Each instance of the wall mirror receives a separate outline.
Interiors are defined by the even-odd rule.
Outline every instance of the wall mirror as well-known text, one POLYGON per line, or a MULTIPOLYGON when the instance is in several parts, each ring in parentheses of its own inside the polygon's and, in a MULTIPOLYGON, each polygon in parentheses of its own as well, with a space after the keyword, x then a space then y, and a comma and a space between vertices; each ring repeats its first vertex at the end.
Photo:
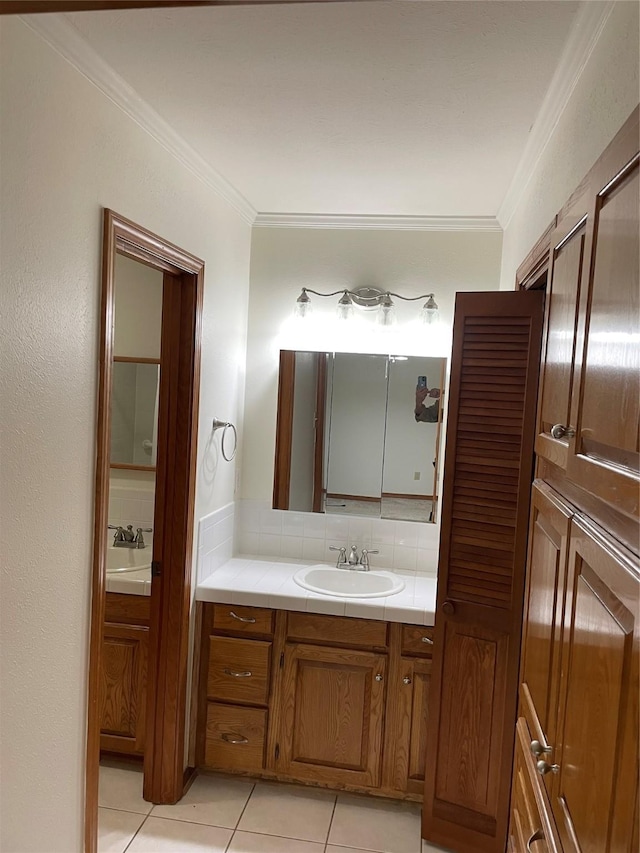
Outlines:
POLYGON ((159 363, 139 362, 115 357, 113 368, 111 443, 111 467, 155 468, 157 445, 158 401, 159 379, 159 363))
POLYGON ((437 521, 437 492, 446 359, 410 356, 292 351, 280 352, 280 363, 273 508, 278 509, 320 512, 428 522, 437 521))

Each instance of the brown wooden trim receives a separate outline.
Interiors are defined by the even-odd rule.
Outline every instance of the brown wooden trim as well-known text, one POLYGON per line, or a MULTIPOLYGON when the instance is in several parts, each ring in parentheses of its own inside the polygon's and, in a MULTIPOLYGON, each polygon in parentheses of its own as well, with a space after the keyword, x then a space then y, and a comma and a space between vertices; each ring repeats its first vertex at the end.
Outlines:
POLYGON ((433 500, 433 494, 414 494, 396 493, 382 492, 382 498, 404 499, 407 500, 433 500))
POLYGON ((366 496, 346 494, 332 493, 327 493, 326 496, 327 499, 332 499, 353 500, 369 502, 381 502, 381 497, 366 496))
MULTIPOLYGON (((19 15, 46 13, 58 13, 86 11, 141 9, 181 7, 219 7, 243 5, 273 5, 290 4, 347 2, 347 0, 0 0, 0 15, 6 15, 10 14, 19 15)), ((364 2, 364 0, 349 0, 349 2, 364 2)))
POLYGON ((103 226, 101 329, 100 333, 93 575, 88 680, 88 711, 85 813, 85 853, 97 852, 97 821, 100 744, 100 678, 103 624, 105 619, 105 532, 108 522, 109 460, 115 283, 114 279, 115 253, 128 245, 157 259, 157 266, 181 269, 176 305, 178 312, 171 320, 172 341, 163 339, 161 361, 167 367, 161 371, 161 400, 177 363, 178 386, 174 445, 167 444, 167 410, 160 419, 159 432, 163 433, 157 476, 154 556, 163 564, 163 575, 152 583, 147 713, 147 747, 145 753, 145 797, 155 802, 176 802, 184 787, 184 734, 195 478, 197 417, 199 388, 201 322, 204 265, 201 260, 105 208, 103 226), (171 498, 171 515, 164 519, 165 497, 171 498), (169 471, 167 463, 170 449, 173 463, 169 471))
POLYGON ((153 364, 160 365, 160 359, 136 357, 122 356, 114 356, 113 359, 114 362, 132 363, 141 364, 153 364))
POLYGON ((327 369, 328 353, 318 353, 316 357, 316 401, 315 424, 314 453, 314 479, 312 512, 323 512, 324 476, 324 456, 326 401, 327 369))
POLYGON ((435 446, 435 452, 433 484, 432 492, 434 501, 429 521, 436 523, 437 519, 438 490, 439 468, 441 449, 443 414, 442 408, 444 399, 444 388, 446 380, 446 359, 442 359, 441 363, 440 386, 439 384, 440 394, 440 416, 438 419, 435 446))
POLYGON ((153 466, 145 466, 126 463, 110 463, 109 467, 111 469, 132 470, 150 472, 155 472, 157 467, 153 466))
POLYGON ((284 510, 289 509, 291 453, 292 449, 293 419, 295 372, 295 351, 281 350, 280 355, 276 432, 273 498, 273 508, 284 510))
POLYGON ((515 290, 541 289, 546 283, 545 275, 548 271, 551 247, 551 240, 557 224, 557 216, 552 221, 522 262, 516 272, 515 290))

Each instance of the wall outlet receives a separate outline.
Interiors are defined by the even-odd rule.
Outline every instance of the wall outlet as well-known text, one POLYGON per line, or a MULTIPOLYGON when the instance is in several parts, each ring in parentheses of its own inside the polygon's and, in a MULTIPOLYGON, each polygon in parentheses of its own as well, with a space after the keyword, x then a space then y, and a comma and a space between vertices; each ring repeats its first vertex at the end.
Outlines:
POLYGON ((421 475, 420 471, 416 471, 415 473, 414 471, 414 481, 416 481, 420 480, 421 476, 421 475))

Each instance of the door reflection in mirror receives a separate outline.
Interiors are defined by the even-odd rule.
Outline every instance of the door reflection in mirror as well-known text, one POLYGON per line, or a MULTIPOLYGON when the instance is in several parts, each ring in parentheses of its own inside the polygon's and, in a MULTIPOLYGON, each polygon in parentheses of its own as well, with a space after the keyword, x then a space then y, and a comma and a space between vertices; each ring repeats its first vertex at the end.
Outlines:
POLYGON ((274 508, 302 511, 315 511, 420 521, 436 521, 439 444, 444 407, 443 390, 446 363, 445 359, 346 353, 327 353, 282 351, 281 360, 274 497, 274 508))

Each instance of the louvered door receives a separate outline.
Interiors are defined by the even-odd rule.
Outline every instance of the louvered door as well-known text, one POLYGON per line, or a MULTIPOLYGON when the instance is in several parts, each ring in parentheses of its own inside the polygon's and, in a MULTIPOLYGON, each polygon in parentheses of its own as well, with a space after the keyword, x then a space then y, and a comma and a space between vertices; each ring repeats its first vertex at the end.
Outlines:
POLYGON ((544 296, 543 292, 458 293, 456 302, 444 478, 435 642, 422 836, 455 851, 504 851, 506 843, 514 729, 515 725, 529 499, 531 485, 544 296))

